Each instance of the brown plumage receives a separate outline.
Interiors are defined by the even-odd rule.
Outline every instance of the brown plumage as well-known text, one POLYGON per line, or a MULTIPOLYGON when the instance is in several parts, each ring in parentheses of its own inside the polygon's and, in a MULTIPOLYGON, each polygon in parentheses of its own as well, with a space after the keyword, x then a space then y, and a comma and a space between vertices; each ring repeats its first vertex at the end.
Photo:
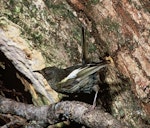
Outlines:
POLYGON ((103 68, 107 67, 111 60, 107 58, 101 61, 96 63, 92 63, 88 64, 86 63, 89 63, 88 52, 88 45, 85 40, 85 36, 84 27, 82 27, 82 65, 73 66, 65 69, 61 69, 54 67, 49 67, 39 71, 46 79, 51 87, 56 91, 62 93, 66 93, 68 94, 73 93, 77 93, 81 92, 88 93, 92 92, 94 89, 95 93, 96 91, 93 103, 93 109, 96 105, 96 100, 99 89, 99 74, 98 72, 103 68))
POLYGON ((99 70, 108 66, 109 62, 108 60, 106 61, 107 60, 97 63, 93 63, 82 66, 82 65, 73 66, 65 69, 61 69, 54 67, 49 67, 44 69, 40 71, 39 71, 45 78, 48 82, 49 84, 52 88, 53 89, 58 92, 67 94, 74 93, 78 93, 82 92, 86 93, 90 93, 94 90, 96 92, 95 97, 93 103, 93 107, 95 107, 96 103, 96 99, 99 88, 98 83, 99 85, 99 77, 98 72, 101 71, 99 70))

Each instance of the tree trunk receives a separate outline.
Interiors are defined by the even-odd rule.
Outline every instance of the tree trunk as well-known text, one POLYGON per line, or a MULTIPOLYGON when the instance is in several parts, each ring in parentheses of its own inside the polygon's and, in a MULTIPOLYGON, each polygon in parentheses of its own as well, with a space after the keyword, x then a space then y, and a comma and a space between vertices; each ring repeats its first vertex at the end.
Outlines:
MULTIPOLYGON (((150 2, 147 0, 139 0, 133 1, 121 0, 92 0, 49 0, 41 1, 43 0, 33 1, 28 0, 23 2, 17 1, 0 1, 1 12, 0 13, 0 49, 3 57, 8 59, 11 64, 11 67, 15 68, 16 76, 30 92, 33 99, 33 103, 37 105, 46 104, 58 101, 58 94, 50 88, 46 81, 45 81, 41 75, 33 71, 42 69, 46 66, 68 67, 81 62, 81 25, 85 26, 86 30, 86 41, 88 42, 89 50, 89 56, 91 60, 97 61, 99 57, 103 58, 108 53, 113 59, 114 65, 107 70, 105 79, 103 79, 104 74, 100 74, 102 82, 106 84, 100 87, 101 89, 99 96, 99 99, 103 107, 110 113, 119 120, 126 123, 130 127, 134 127, 139 128, 144 127, 148 127, 149 123, 150 109, 150 36, 149 28, 150 24, 150 2), (45 100, 44 96, 49 100, 45 100)), ((1 68, 5 73, 4 67, 10 66, 4 58, 1 62, 1 68)), ((6 93, 1 88, 1 94, 6 93)))
POLYGON ((150 114, 150 103, 149 105, 150 99, 150 72, 150 35, 149 31, 150 19, 150 15, 149 11, 150 7, 150 3, 148 0, 142 1, 139 0, 135 1, 107 1, 108 0, 94 2, 90 1, 66 0, 76 11, 76 12, 80 14, 79 17, 83 17, 81 22, 88 22, 85 24, 89 27, 97 45, 98 45, 100 53, 108 52, 114 59, 115 65, 121 74, 130 78, 131 82, 131 86, 132 90, 139 100, 148 114, 150 114))

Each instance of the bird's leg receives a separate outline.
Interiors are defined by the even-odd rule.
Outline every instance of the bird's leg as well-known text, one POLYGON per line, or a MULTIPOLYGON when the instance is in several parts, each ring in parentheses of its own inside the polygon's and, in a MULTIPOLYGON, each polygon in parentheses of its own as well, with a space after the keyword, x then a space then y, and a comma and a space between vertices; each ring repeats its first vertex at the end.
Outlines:
POLYGON ((92 89, 95 91, 95 94, 93 102, 92 108, 93 110, 96 106, 96 101, 98 93, 100 88, 99 89, 99 85, 94 85, 92 89))

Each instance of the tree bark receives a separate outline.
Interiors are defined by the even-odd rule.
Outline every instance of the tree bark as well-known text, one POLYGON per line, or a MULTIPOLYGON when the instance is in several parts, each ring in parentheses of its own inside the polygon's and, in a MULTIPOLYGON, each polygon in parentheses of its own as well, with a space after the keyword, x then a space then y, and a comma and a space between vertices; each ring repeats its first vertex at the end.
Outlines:
POLYGON ((143 2, 139 0, 135 1, 117 0, 107 1, 107 0, 96 2, 81 0, 83 1, 75 0, 66 0, 72 6, 74 10, 78 13, 79 19, 82 19, 81 22, 86 23, 86 27, 90 27, 91 33, 95 39, 95 43, 99 46, 100 53, 108 52, 114 59, 115 65, 121 74, 130 78, 131 82, 131 87, 133 91, 138 98, 144 109, 149 116, 150 112, 150 84, 150 45, 150 38, 149 27, 150 23, 149 4, 150 4, 148 0, 144 1, 143 2))
MULTIPOLYGON (((107 77, 103 79, 103 73, 101 76, 102 82, 106 84, 100 87, 101 89, 99 96, 102 105, 105 109, 119 120, 123 121, 130 127, 149 127, 150 103, 150 44, 150 33, 149 35, 150 17, 149 6, 150 4, 148 0, 141 1, 141 0, 132 1, 122 0, 105 0, 101 1, 83 0, 47 0, 45 1, 39 0, 37 1, 25 1, 27 2, 14 1, 10 2, 0 1, 1 9, 0 13, 4 16, 0 20, 0 49, 7 59, 12 63, 16 70, 18 77, 22 82, 30 91, 35 101, 37 101, 37 91, 47 98, 49 103, 56 102, 58 101, 58 94, 52 90, 42 76, 35 72, 32 71, 36 70, 40 70, 42 66, 38 66, 38 60, 43 61, 37 52, 33 55, 33 49, 38 49, 46 59, 46 64, 50 66, 58 66, 67 67, 76 63, 80 62, 81 55, 80 36, 80 24, 84 24, 86 28, 86 40, 90 46, 89 51, 94 50, 88 55, 93 58, 103 57, 107 52, 113 59, 115 65, 111 67, 105 72, 107 77), (29 44, 28 46, 24 46, 24 44, 29 44)), ((42 105, 37 102, 33 104, 42 105)))
MULTIPOLYGON (((57 93, 53 90, 50 87, 46 82, 44 82, 42 77, 38 76, 39 75, 35 72, 33 72, 32 65, 33 62, 30 62, 35 60, 29 59, 28 54, 28 53, 23 51, 23 49, 20 49, 16 42, 14 42, 8 38, 7 39, 6 35, 5 35, 3 30, 0 30, 0 49, 3 54, 4 54, 7 59, 9 59, 15 68, 16 69, 17 69, 18 74, 17 74, 20 79, 24 84, 29 91, 31 91, 33 98, 34 99, 36 100, 37 95, 34 89, 41 94, 47 98, 49 103, 56 103, 54 102, 58 101, 57 93)), ((36 104, 38 104, 37 102, 36 104)))
POLYGON ((98 110, 96 109, 92 111, 90 110, 92 106, 89 105, 81 102, 73 101, 71 102, 67 101, 61 102, 48 106, 36 107, 32 105, 29 105, 22 103, 17 102, 0 96, 0 112, 3 113, 8 113, 18 115, 28 120, 34 120, 42 122, 44 124, 54 124, 61 121, 68 119, 73 120, 77 122, 85 125, 89 127, 102 128, 110 128, 114 127, 119 128, 126 128, 126 127, 108 113, 107 113, 102 110, 98 110))

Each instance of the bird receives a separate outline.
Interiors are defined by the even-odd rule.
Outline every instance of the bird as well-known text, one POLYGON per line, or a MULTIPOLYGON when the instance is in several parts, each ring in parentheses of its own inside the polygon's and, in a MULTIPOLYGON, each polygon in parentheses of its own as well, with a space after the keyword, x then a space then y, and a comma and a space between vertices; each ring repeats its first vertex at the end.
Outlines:
POLYGON ((99 71, 104 68, 108 66, 110 62, 109 60, 103 60, 99 62, 94 62, 84 65, 77 65, 69 67, 65 69, 63 69, 55 67, 48 67, 43 69, 37 72, 41 73, 48 82, 48 83, 51 87, 53 89, 57 92, 65 94, 71 94, 84 92, 82 93, 90 93, 93 91, 95 91, 95 96, 93 102, 92 108, 95 108, 96 104, 97 95, 99 90, 99 71))
POLYGON ((99 76, 99 71, 104 68, 108 67, 111 62, 111 58, 110 60, 109 57, 106 57, 98 62, 90 62, 88 56, 88 45, 86 41, 85 40, 85 31, 83 25, 82 28, 82 64, 75 65, 64 69, 55 67, 56 66, 45 68, 39 71, 38 72, 42 74, 48 82, 52 89, 53 89, 57 92, 65 94, 71 94, 83 92, 84 93, 90 93, 95 90, 95 94, 92 107, 93 109, 94 107, 95 109, 97 96, 100 88, 99 85, 100 81, 99 76))

